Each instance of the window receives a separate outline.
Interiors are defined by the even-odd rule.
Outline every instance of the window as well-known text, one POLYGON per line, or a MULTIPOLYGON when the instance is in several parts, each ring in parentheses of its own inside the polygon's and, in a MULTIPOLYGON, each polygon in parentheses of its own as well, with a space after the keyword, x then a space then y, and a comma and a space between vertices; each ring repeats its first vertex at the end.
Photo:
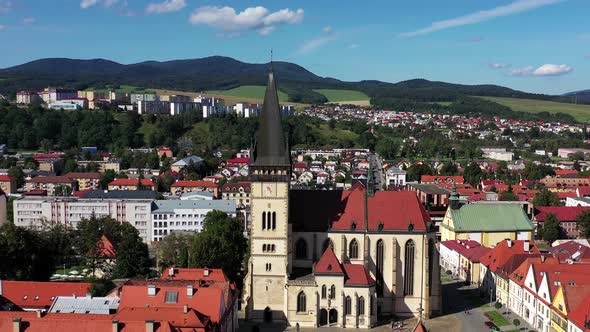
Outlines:
POLYGON ((357 309, 358 315, 364 315, 365 313, 365 302, 364 297, 360 296, 358 299, 357 309))
POLYGON ((302 238, 301 238, 297 240, 296 245, 296 259, 306 259, 307 257, 307 246, 306 241, 302 238))
POLYGON ((266 230, 266 212, 263 212, 262 215, 262 230, 266 230))
POLYGON ((300 313, 305 312, 306 310, 306 297, 304 292, 302 291, 301 291, 298 296, 297 299, 297 312, 300 313))
POLYGON ((345 315, 351 315, 352 311, 351 301, 351 297, 349 296, 347 296, 345 300, 345 315))
POLYGON ((376 256, 376 274, 377 278, 376 283, 376 290, 378 295, 381 296, 383 295, 383 285, 384 281, 383 278, 384 256, 384 246, 383 239, 382 241, 381 239, 377 241, 376 256))
POLYGON ((404 295, 413 295, 414 275, 414 259, 415 257, 414 252, 415 246, 413 240, 407 240, 405 247, 405 253, 404 276, 404 295))
POLYGON ((358 258, 358 243, 355 238, 350 242, 349 249, 349 258, 356 259, 358 258))
POLYGON ((336 295, 336 290, 335 285, 332 285, 330 289, 330 299, 335 299, 336 295))
POLYGON ((270 272, 272 268, 271 263, 266 263, 266 271, 269 272, 270 272))
POLYGON ((263 247, 262 251, 265 252, 267 251, 267 245, 265 244, 263 244, 263 245, 262 249, 263 247))
POLYGON ((321 293, 321 297, 322 299, 326 299, 327 295, 327 289, 326 285, 323 285, 322 288, 321 293))
POLYGON ((176 291, 166 291, 165 296, 165 302, 168 303, 177 303, 178 301, 178 292, 176 291))
POLYGON ((276 212, 272 212, 272 230, 275 230, 276 228, 276 212))

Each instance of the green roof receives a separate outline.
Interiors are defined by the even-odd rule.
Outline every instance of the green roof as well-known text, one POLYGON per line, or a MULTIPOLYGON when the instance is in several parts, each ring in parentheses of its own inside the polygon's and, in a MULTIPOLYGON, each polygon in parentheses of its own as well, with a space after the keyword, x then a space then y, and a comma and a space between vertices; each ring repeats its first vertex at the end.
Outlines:
POLYGON ((450 215, 452 219, 455 232, 467 232, 480 231, 491 232, 514 231, 532 231, 534 227, 530 220, 520 205, 506 204, 466 204, 457 209, 450 209, 450 215))

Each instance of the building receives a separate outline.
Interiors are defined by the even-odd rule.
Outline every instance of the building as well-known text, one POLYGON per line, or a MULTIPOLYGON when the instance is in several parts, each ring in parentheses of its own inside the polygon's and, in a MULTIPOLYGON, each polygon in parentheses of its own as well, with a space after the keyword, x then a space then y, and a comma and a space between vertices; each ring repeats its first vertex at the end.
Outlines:
POLYGON ((282 128, 275 80, 272 69, 269 74, 261 117, 249 168, 251 197, 250 255, 247 274, 244 280, 243 313, 246 319, 257 321, 280 321, 292 326, 316 327, 330 325, 349 328, 370 327, 375 324, 377 315, 417 316, 430 317, 441 310, 438 256, 435 246, 435 234, 428 215, 414 193, 406 192, 378 191, 373 195, 359 184, 347 191, 322 191, 290 190, 291 160, 282 128))
POLYGON ((250 206, 250 200, 251 186, 250 182, 228 182, 222 186, 221 191, 223 200, 235 200, 237 208, 242 209, 246 208, 250 206))
POLYGON ((93 216, 100 217, 109 217, 120 222, 128 222, 138 229, 140 237, 147 243, 151 241, 151 209, 155 196, 145 191, 114 191, 106 192, 99 190, 88 193, 84 198, 72 197, 67 198, 51 197, 23 197, 13 201, 14 225, 36 229, 41 227, 45 223, 66 225, 75 227, 83 219, 89 219, 93 216))
POLYGON ((180 172, 190 165, 194 167, 198 168, 202 166, 204 161, 201 157, 195 156, 190 156, 184 158, 177 161, 171 165, 171 171, 176 172, 180 172))
POLYGON ((99 172, 103 173, 108 170, 112 170, 117 173, 121 172, 120 163, 118 160, 101 160, 97 161, 78 161, 78 166, 81 167, 87 167, 91 164, 93 164, 98 165, 99 169, 98 168, 99 172))
POLYGON ((77 98, 77 91, 75 90, 62 88, 49 87, 38 93, 38 94, 42 99, 44 103, 48 104, 53 103, 66 99, 72 99, 77 98))
POLYGON ((119 306, 120 299, 117 297, 94 297, 89 294, 85 296, 60 296, 56 297, 48 311, 50 313, 66 313, 89 314, 115 314, 119 306))
POLYGON ((579 238, 579 231, 577 227, 577 216, 585 211, 590 210, 590 207, 582 206, 549 206, 545 207, 534 207, 538 212, 535 214, 534 221, 537 233, 541 229, 548 216, 552 214, 556 217, 566 237, 572 239, 579 238))
POLYGON ((8 194, 12 194, 16 193, 17 189, 16 178, 13 177, 8 175, 0 175, 0 188, 3 192, 8 194))
POLYGON ((549 188, 576 188, 582 186, 590 186, 590 179, 584 177, 568 178, 553 176, 548 176, 538 181, 543 184, 549 188))
POLYGON ((438 184, 436 185, 442 184, 452 185, 455 184, 463 184, 464 180, 463 176, 455 176, 433 175, 422 175, 421 178, 420 183, 425 184, 438 184))
POLYGON ((487 247, 493 246, 497 243, 505 239, 520 240, 532 240, 534 230, 534 226, 524 211, 519 205, 509 204, 460 204, 456 197, 451 197, 451 202, 441 225, 441 237, 442 241, 453 240, 474 240, 487 247))
POLYGON ((392 186, 402 187, 406 185, 406 179, 407 173, 405 170, 401 170, 395 167, 392 167, 386 171, 386 183, 387 187, 392 186))
POLYGON ((16 94, 16 103, 19 104, 27 105, 31 104, 36 105, 40 104, 44 101, 43 100, 39 95, 37 92, 27 91, 18 91, 16 94))
POLYGON ((47 104, 49 109, 57 110, 61 109, 66 110, 71 110, 88 109, 88 100, 84 98, 72 98, 68 99, 64 99, 47 104))
POLYGON ((129 179, 119 178, 121 179, 116 179, 108 184, 108 190, 151 190, 156 191, 156 184, 153 180, 149 179, 129 179))
POLYGON ((56 298, 60 296, 70 296, 85 297, 89 292, 92 284, 88 283, 56 282, 14 281, 0 280, 0 296, 4 297, 19 307, 28 311, 48 311, 56 298))
POLYGON ((70 178, 63 176, 37 176, 28 181, 25 185, 26 191, 41 190, 46 191, 48 196, 69 196, 73 191, 77 190, 77 182, 70 178))
POLYGON ((432 222, 434 222, 437 233, 437 237, 440 238, 440 226, 448 209, 449 199, 452 191, 434 184, 409 183, 408 186, 408 190, 414 192, 427 211, 430 217, 432 222))
POLYGON ((479 270, 481 257, 487 253, 490 249, 481 245, 477 242, 472 240, 451 240, 440 242, 439 251, 440 249, 440 264, 446 274, 449 274, 470 283, 477 283, 479 280, 479 270))
POLYGON ((72 172, 64 175, 64 176, 73 180, 77 182, 77 189, 81 191, 91 190, 95 190, 100 189, 100 177, 101 177, 100 173, 88 173, 76 172, 72 172))
POLYGON ((488 159, 498 160, 505 161, 512 161, 514 154, 513 152, 507 151, 506 152, 506 148, 481 148, 482 152, 482 157, 488 159))
POLYGON ((133 104, 137 104, 140 102, 145 101, 149 102, 150 101, 156 101, 158 98, 156 94, 150 93, 133 93, 131 94, 130 95, 130 102, 133 104))
POLYGON ((580 153, 584 155, 589 154, 590 154, 590 149, 576 148, 558 148, 558 157, 563 158, 568 158, 570 154, 580 153))
POLYGON ((214 200, 159 200, 154 202, 151 213, 152 226, 153 232, 151 237, 151 241, 159 241, 166 236, 175 232, 192 232, 196 233, 201 232, 204 226, 204 220, 207 214, 212 211, 219 211, 224 212, 231 217, 236 217, 236 205, 234 201, 214 200))
POLYGON ((0 226, 6 223, 7 221, 7 209, 8 199, 5 193, 0 188, 0 226))
POLYGON ((211 181, 199 180, 180 180, 173 183, 170 187, 170 191, 172 195, 179 196, 185 193, 192 192, 208 192, 213 193, 214 198, 219 198, 219 184, 211 181))

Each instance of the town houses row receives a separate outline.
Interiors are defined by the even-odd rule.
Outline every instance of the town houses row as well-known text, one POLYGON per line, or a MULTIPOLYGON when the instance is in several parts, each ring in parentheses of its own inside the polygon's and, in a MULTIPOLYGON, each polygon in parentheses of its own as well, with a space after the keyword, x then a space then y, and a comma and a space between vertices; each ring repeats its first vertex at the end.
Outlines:
MULTIPOLYGON (((201 114, 203 118, 231 114, 235 114, 240 117, 258 117, 262 105, 242 102, 227 106, 224 99, 201 96, 192 97, 184 95, 164 95, 146 92, 136 93, 129 93, 107 90, 96 91, 92 90, 77 91, 63 88, 50 87, 40 91, 19 91, 16 95, 16 105, 44 105, 50 109, 76 110, 81 109, 98 109, 105 105, 114 105, 124 111, 136 111, 140 114, 175 115, 190 112, 201 114)), ((284 105, 280 108, 283 117, 294 115, 294 105, 284 105)))

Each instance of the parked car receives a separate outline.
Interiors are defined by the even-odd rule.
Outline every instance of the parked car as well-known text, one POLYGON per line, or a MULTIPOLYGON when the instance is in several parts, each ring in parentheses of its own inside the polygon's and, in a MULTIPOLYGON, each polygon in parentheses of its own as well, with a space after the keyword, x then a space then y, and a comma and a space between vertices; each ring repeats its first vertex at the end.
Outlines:
POLYGON ((500 330, 493 322, 489 321, 485 322, 485 325, 492 331, 500 331, 500 330))

